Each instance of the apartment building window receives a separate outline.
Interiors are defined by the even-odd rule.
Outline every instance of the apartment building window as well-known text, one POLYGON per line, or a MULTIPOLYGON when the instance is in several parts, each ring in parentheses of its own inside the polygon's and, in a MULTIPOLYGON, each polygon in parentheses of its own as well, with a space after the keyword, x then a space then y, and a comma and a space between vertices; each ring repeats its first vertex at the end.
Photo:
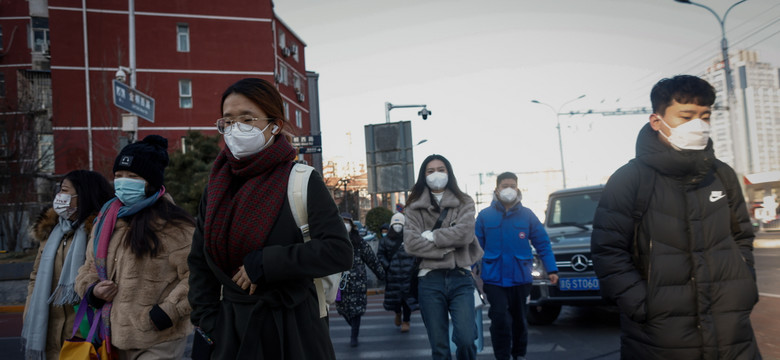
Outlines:
POLYGON ((6 132, 5 126, 0 126, 0 156, 8 156, 8 145, 9 147, 8 141, 7 130, 6 132))
POLYGON ((302 92, 302 82, 300 76, 299 76, 296 74, 294 74, 293 77, 293 81, 294 89, 298 92, 302 92))
POLYGON ((3 50, 3 40, 2 42, 3 36, 2 27, 0 24, 0 50, 3 50))
POLYGON ((41 171, 47 173, 54 173, 54 164, 53 141, 53 134, 41 134, 39 136, 38 147, 41 171))
POLYGON ((0 97, 4 97, 6 96, 5 77, 3 72, 0 72, 0 97))
POLYGON ((279 36, 279 47, 283 49, 284 48, 286 47, 286 36, 284 32, 282 31, 280 31, 279 36))
POLYGON ((281 63, 279 65, 279 70, 280 78, 279 83, 287 85, 289 84, 288 79, 289 73, 286 65, 285 65, 281 63))
POLYGON ((30 38, 32 41, 31 47, 34 52, 47 53, 49 49, 49 29, 48 18, 38 17, 32 17, 31 29, 32 35, 30 38))
POLYGON ((289 112, 289 105, 286 101, 283 103, 284 109, 284 115, 285 119, 289 120, 290 119, 289 112))
POLYGON ((299 110, 295 110, 295 121, 296 125, 298 128, 302 128, 302 112, 299 110))
POLYGON ((299 48, 297 44, 293 44, 292 47, 292 51, 293 57, 296 62, 299 61, 299 48))
POLYGON ((180 79, 179 82, 179 90, 180 104, 180 108, 188 109, 193 107, 192 91, 191 86, 191 80, 187 79, 180 79))
POLYGON ((177 52, 190 52, 189 31, 189 25, 181 23, 177 25, 177 52))

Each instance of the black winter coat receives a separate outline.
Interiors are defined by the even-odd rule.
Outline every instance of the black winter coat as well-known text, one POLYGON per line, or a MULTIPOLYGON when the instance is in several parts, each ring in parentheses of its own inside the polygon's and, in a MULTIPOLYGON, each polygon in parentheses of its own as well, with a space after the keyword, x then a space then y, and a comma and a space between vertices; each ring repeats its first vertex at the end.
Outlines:
POLYGON ((377 256, 386 273, 386 283, 384 301, 383 306, 386 311, 401 312, 402 303, 406 303, 412 310, 417 310, 419 306, 415 298, 409 296, 411 283, 411 273, 414 266, 415 257, 406 253, 402 244, 403 240, 403 233, 396 233, 392 227, 388 231, 388 236, 380 239, 377 256), (397 247, 397 251, 393 252, 397 247))
POLYGON ((353 228, 349 234, 352 241, 353 249, 353 265, 349 272, 343 274, 341 282, 340 299, 336 301, 336 305, 338 313, 346 318, 350 318, 363 315, 366 311, 367 299, 367 280, 366 265, 370 268, 379 279, 385 279, 385 273, 376 256, 367 242, 363 240, 358 233, 357 229, 353 228))
POLYGON ((232 274, 226 274, 215 265, 205 249, 203 234, 206 209, 207 189, 203 194, 199 208, 198 221, 188 262, 190 270, 190 285, 189 300, 192 307, 191 322, 200 327, 215 340, 211 359, 335 359, 326 320, 319 317, 318 301, 313 279, 349 269, 351 265, 352 251, 343 223, 333 200, 318 173, 312 172, 308 187, 308 216, 312 241, 304 243, 301 232, 296 225, 286 195, 280 212, 262 249, 249 254, 243 259, 249 278, 256 278, 257 269, 262 268, 261 280, 255 293, 250 295, 231 280, 232 274))
POLYGON ((634 220, 631 215, 640 181, 637 164, 631 162, 615 172, 607 183, 595 216, 592 243, 593 262, 604 295, 616 301, 621 311, 621 351, 623 359, 760 359, 750 320, 750 313, 758 298, 752 250, 754 237, 743 196, 736 175, 732 169, 714 157, 711 140, 704 151, 677 151, 659 141, 657 133, 648 124, 640 132, 637 142, 637 158, 655 171, 655 182, 648 209, 641 220, 636 244, 634 244, 634 220), (716 174, 716 167, 724 167, 725 179, 716 174))

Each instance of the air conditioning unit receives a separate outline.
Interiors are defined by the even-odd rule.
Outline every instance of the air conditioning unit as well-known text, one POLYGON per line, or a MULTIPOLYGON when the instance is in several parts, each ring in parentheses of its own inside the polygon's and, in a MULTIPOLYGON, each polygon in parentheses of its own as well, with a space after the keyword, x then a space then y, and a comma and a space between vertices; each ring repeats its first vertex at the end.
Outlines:
POLYGON ((282 52, 283 56, 288 57, 293 53, 289 47, 286 47, 282 49, 282 52))
POLYGON ((301 102, 303 102, 305 98, 304 94, 300 92, 296 92, 296 96, 298 101, 301 102))
POLYGON ((292 55, 296 55, 298 52, 298 46, 296 45, 292 45, 291 49, 291 53, 292 55))
POLYGON ((278 83, 283 83, 283 77, 280 73, 276 73, 274 77, 275 81, 278 83))

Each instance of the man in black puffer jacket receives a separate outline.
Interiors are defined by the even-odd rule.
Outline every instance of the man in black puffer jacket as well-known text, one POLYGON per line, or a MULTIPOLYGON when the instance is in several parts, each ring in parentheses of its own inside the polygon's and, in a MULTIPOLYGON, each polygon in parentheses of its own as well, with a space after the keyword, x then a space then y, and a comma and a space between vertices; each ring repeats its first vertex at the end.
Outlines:
POLYGON ((596 212, 591 244, 594 267, 600 281, 603 295, 615 301, 621 312, 621 358, 626 359, 761 359, 750 321, 750 314, 758 298, 752 249, 754 236, 744 199, 734 170, 715 158, 709 134, 709 120, 716 93, 711 85, 698 77, 681 75, 657 83, 650 94, 654 113, 639 134, 636 146, 636 158, 616 171, 608 181, 596 212), (648 207, 637 212, 637 199, 646 199, 648 207), (652 184, 652 188, 640 192, 643 184, 652 184))

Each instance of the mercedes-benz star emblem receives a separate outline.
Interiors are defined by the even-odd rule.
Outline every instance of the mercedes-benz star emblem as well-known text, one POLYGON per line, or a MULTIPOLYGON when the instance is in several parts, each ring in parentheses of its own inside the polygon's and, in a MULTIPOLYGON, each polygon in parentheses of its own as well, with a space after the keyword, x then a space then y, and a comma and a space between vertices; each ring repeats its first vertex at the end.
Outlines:
POLYGON ((572 256, 571 263, 572 267, 575 271, 580 272, 585 271, 588 267, 588 259, 585 255, 579 254, 572 256))

